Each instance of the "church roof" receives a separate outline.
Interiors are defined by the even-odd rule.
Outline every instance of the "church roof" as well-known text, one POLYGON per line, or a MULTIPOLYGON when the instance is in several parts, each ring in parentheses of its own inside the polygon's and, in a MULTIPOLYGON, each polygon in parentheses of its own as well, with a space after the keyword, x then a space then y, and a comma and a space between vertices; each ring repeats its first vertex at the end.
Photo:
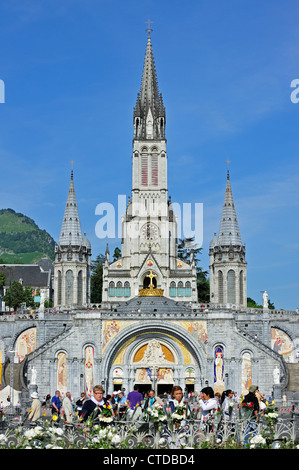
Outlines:
POLYGON ((79 216, 76 198, 74 185, 73 174, 73 169, 71 173, 71 179, 67 199, 61 231, 59 241, 59 245, 64 246, 69 246, 67 245, 76 246, 82 244, 82 235, 79 216))
POLYGON ((182 302, 177 302, 174 300, 167 298, 163 296, 152 297, 136 297, 128 301, 119 303, 116 308, 117 312, 124 313, 134 313, 139 311, 143 313, 150 313, 154 312, 163 313, 181 313, 190 311, 190 306, 182 302))
POLYGON ((230 183, 229 170, 227 173, 227 182, 226 186, 224 202, 222 212, 218 237, 218 245, 242 245, 242 243, 238 221, 230 183))
POLYGON ((32 265, 12 264, 7 265, 0 265, 0 272, 3 272, 6 276, 5 284, 4 284, 7 289, 10 285, 10 282, 16 281, 21 282, 24 287, 29 286, 33 288, 46 288, 50 286, 51 282, 51 274, 54 270, 49 266, 49 271, 44 271, 40 265, 32 265))

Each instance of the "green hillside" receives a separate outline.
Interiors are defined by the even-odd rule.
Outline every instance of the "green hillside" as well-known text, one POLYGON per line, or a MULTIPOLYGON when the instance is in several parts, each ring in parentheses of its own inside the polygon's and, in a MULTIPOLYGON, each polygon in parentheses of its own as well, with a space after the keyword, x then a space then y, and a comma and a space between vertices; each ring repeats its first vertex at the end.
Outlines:
POLYGON ((0 257, 2 262, 13 263, 20 263, 29 264, 38 262, 41 258, 46 257, 53 261, 54 259, 55 241, 45 230, 41 230, 32 219, 11 209, 2 209, 0 212, 0 257))

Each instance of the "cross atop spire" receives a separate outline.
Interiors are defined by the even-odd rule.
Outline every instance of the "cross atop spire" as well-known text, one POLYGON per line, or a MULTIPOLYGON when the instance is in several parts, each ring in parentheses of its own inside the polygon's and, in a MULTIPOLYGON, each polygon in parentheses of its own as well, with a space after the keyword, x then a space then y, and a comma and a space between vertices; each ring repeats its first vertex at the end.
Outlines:
POLYGON ((151 29, 150 25, 154 23, 149 19, 144 23, 148 25, 148 28, 146 30, 147 34, 150 36, 153 30, 151 29))

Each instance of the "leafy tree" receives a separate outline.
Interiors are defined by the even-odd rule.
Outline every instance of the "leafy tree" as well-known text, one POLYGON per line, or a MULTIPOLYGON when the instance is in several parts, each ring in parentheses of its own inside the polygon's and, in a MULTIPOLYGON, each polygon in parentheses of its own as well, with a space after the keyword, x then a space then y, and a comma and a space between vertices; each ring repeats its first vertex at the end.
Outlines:
POLYGON ((91 303, 100 303, 102 300, 103 272, 103 265, 105 260, 105 256, 103 254, 99 254, 95 260, 91 262, 91 303))
POLYGON ((6 275, 2 272, 0 272, 0 293, 1 293, 6 280, 6 275))
POLYGON ((20 305, 20 304, 24 302, 24 293, 23 286, 17 281, 13 281, 10 288, 8 289, 3 297, 4 302, 10 307, 13 307, 13 310, 16 310, 20 305))
POLYGON ((115 261, 121 257, 121 251, 119 247, 116 247, 113 254, 113 261, 115 261))
POLYGON ((256 301, 249 297, 247 297, 247 307, 252 308, 263 308, 263 306, 262 305, 258 305, 256 302, 256 301))
POLYGON ((30 286, 26 286, 23 290, 23 294, 24 300, 22 301, 26 303, 26 307, 35 307, 34 298, 32 295, 32 289, 30 286))
POLYGON ((193 251, 194 260, 196 265, 197 279, 197 292, 198 302, 204 303, 208 303, 210 300, 210 288, 208 276, 208 271, 204 271, 199 265, 200 260, 198 256, 202 254, 202 248, 199 248, 195 242, 193 237, 188 237, 190 238, 180 239, 178 245, 178 254, 179 258, 185 261, 189 261, 190 259, 191 251, 193 251))

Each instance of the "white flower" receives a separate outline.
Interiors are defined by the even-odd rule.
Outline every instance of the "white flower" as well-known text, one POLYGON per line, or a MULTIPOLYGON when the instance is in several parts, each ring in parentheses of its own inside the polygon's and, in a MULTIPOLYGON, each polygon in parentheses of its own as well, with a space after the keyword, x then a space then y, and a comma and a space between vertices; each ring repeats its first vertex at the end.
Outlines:
POLYGON ((111 441, 113 445, 114 444, 115 445, 120 443, 121 441, 120 436, 116 434, 117 435, 114 435, 111 441))
POLYGON ((266 444, 266 440, 260 435, 259 434, 255 436, 250 439, 251 448, 254 448, 256 444, 257 445, 261 445, 259 444, 263 445, 266 444))
POLYGON ((6 442, 7 441, 7 437, 3 434, 0 434, 0 444, 2 444, 6 442))

